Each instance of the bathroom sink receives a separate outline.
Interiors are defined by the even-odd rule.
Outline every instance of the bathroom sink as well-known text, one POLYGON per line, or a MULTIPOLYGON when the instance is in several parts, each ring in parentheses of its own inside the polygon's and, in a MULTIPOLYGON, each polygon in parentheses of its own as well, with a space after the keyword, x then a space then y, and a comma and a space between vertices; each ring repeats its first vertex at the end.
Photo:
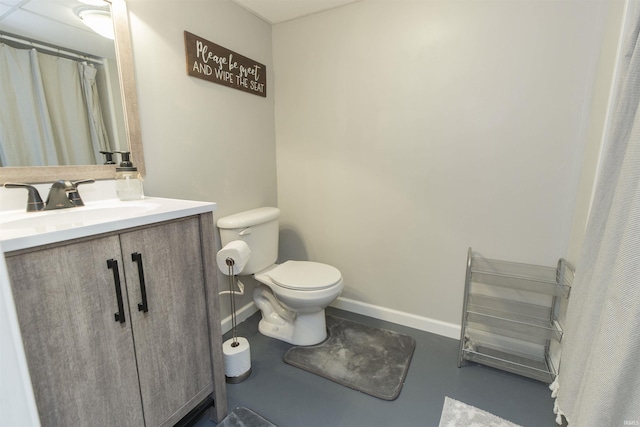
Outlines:
POLYGON ((144 200, 123 202, 117 199, 102 200, 88 203, 81 207, 34 212, 18 211, 0 211, 0 244, 4 252, 22 249, 78 238, 125 229, 207 212, 215 211, 216 203, 146 197, 144 200))
POLYGON ((4 216, 0 216, 0 232, 17 232, 20 230, 42 232, 57 230, 86 225, 111 221, 117 219, 122 219, 141 214, 152 210, 156 207, 152 204, 146 204, 132 205, 128 204, 121 206, 106 206, 102 205, 86 206, 75 208, 53 210, 49 211, 29 212, 4 216))

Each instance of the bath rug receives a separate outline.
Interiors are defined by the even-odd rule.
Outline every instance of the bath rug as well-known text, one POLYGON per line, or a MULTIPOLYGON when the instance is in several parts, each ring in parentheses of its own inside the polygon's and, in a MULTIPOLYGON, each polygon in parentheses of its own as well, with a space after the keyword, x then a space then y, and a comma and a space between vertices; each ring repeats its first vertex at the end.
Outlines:
POLYGON ((277 426, 249 409, 242 407, 238 407, 226 416, 216 427, 277 427, 277 426))
POLYGON ((326 316, 328 338, 322 343, 312 346, 299 346, 289 349, 284 356, 284 361, 291 365, 321 376, 340 384, 384 400, 394 400, 398 397, 404 382, 416 344, 415 339, 409 336, 332 316, 326 316))
POLYGON ((446 396, 443 407, 439 427, 467 427, 471 426, 476 427, 522 427, 518 425, 498 417, 490 413, 450 398, 446 396))

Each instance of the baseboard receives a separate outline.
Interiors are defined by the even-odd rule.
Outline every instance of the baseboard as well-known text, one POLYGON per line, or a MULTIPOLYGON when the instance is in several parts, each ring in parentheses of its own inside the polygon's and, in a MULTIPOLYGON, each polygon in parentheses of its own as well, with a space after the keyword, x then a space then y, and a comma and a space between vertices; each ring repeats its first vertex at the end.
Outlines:
MULTIPOLYGON (((251 301, 237 311, 236 319, 238 325, 259 310, 252 300, 251 301)), ((222 332, 224 334, 232 329, 231 315, 228 316, 221 320, 222 332)))
POLYGON ((331 304, 332 307, 368 316, 424 331, 459 340, 461 328, 460 325, 449 323, 388 308, 370 304, 343 297, 340 297, 331 304))
MULTIPOLYGON (((460 336, 460 325, 449 323, 388 308, 370 304, 343 297, 340 297, 331 304, 332 307, 368 316, 424 331, 459 340, 460 336)), ((237 324, 242 322, 258 311, 257 306, 252 302, 250 302, 237 311, 237 324)), ((230 315, 222 320, 222 330, 223 334, 231 330, 231 317, 230 315)))

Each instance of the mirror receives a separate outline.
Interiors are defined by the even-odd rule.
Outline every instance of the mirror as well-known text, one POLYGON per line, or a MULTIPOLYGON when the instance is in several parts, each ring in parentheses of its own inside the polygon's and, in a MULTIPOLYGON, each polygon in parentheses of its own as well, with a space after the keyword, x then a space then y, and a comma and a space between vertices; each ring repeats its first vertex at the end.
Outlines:
MULTIPOLYGON (((131 39, 129 31, 128 15, 125 0, 109 0, 115 33, 115 48, 124 116, 125 134, 132 160, 143 175, 145 170, 138 112, 131 39)), ((89 178, 100 179, 113 179, 115 175, 115 165, 82 165, 80 166, 15 167, 0 167, 0 184, 7 182, 16 182, 35 183, 50 182, 61 179, 68 179, 72 180, 89 178)))

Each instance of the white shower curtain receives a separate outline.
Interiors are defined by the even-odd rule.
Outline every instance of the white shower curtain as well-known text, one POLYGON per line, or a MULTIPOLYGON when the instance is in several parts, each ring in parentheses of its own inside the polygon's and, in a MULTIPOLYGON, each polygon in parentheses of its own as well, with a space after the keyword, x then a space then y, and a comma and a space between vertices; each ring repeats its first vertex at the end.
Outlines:
POLYGON ((108 149, 108 143, 95 91, 95 69, 72 60, 41 53, 31 50, 17 49, 0 43, 0 113, 0 166, 90 165, 95 163, 102 158, 98 151, 108 149))
POLYGON ((87 112, 88 123, 90 132, 93 151, 96 159, 102 159, 100 151, 111 151, 109 144, 106 128, 103 119, 97 82, 96 83, 97 70, 93 65, 82 62, 78 62, 78 68, 80 75, 80 80, 84 95, 85 105, 87 112))
POLYGON ((0 43, 0 92, 0 166, 21 166, 32 165, 37 166, 59 164, 55 147, 55 143, 38 64, 37 51, 16 49, 0 43), (15 126, 18 122, 22 126, 15 126))
POLYGON ((558 377, 552 386, 556 400, 555 407, 559 424, 563 414, 571 427, 611 427, 640 425, 640 108, 640 16, 635 12, 624 48, 613 119, 611 136, 605 145, 602 162, 584 242, 576 268, 576 275, 567 311, 566 327, 562 347, 562 359, 558 377))
POLYGON ((37 53, 48 109, 51 120, 58 157, 59 165, 83 165, 96 164, 96 157, 92 148, 90 128, 79 69, 76 61, 41 53, 37 53))

